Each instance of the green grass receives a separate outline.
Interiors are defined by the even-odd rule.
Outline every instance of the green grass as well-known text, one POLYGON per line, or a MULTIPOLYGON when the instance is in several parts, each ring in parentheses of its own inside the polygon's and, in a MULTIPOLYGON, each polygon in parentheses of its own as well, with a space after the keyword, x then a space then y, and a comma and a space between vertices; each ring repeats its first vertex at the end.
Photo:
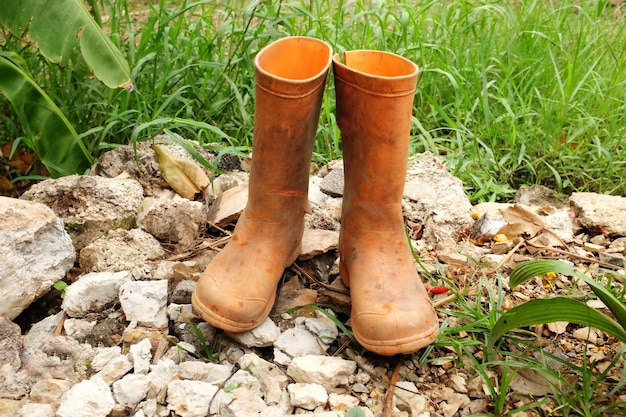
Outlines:
MULTIPOLYGON (((463 180, 472 201, 508 200, 520 185, 542 184, 563 192, 584 191, 624 194, 626 89, 626 27, 620 12, 603 1, 574 2, 568 1, 374 1, 311 0, 307 1, 175 1, 101 0, 105 27, 128 58, 136 91, 112 90, 85 76, 79 67, 60 68, 42 60, 31 45, 23 46, 14 37, 3 40, 7 48, 17 47, 30 64, 40 84, 53 97, 95 154, 132 140, 147 140, 159 132, 172 131, 202 144, 217 143, 237 153, 251 148, 254 98, 253 59, 259 48, 285 35, 308 35, 326 40, 336 52, 353 49, 380 49, 398 53, 416 62, 421 68, 411 139, 411 152, 431 151, 444 159, 451 172, 463 180)), ((329 80, 313 159, 321 163, 341 157, 341 141, 334 117, 334 94, 329 80)), ((0 98, 0 142, 11 142, 22 135, 4 99, 0 98)))

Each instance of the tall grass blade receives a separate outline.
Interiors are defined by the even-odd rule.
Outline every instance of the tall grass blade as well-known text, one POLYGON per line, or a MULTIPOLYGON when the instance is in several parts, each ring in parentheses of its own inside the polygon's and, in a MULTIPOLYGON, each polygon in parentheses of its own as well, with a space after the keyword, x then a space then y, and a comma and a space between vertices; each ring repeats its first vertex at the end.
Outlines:
POLYGON ((563 297, 554 297, 556 298, 531 300, 508 311, 500 317, 491 330, 487 343, 487 351, 491 350, 496 341, 509 331, 517 328, 560 321, 565 321, 595 328, 608 333, 626 343, 626 330, 617 323, 605 315, 576 300, 563 297))

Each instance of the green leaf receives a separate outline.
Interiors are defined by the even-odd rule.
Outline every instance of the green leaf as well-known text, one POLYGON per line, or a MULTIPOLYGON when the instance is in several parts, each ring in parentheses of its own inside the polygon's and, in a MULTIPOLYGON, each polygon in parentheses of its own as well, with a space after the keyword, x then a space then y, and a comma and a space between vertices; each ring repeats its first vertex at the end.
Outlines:
POLYGON ((556 298, 531 300, 506 312, 497 320, 490 333, 487 344, 487 350, 491 349, 497 340, 510 330, 517 328, 560 321, 565 321, 595 328, 610 334, 626 343, 626 330, 612 319, 579 301, 563 297, 554 297, 556 298))
POLYGON ((78 173, 82 174, 91 166, 92 158, 72 126, 63 113, 43 90, 38 86, 25 69, 26 65, 20 56, 15 53, 0 51, 0 90, 9 100, 17 113, 29 141, 28 145, 33 149, 52 177, 57 177, 78 173))
POLYGON ((354 407, 347 411, 346 417, 366 417, 365 412, 359 407, 354 407))
POLYGON ((229 393, 227 392, 231 392, 241 387, 242 385, 241 381, 237 383, 231 383, 227 384, 224 388, 224 392, 229 393))
POLYGON ((8 28, 14 35, 19 36, 28 28, 29 37, 35 42, 44 56, 54 62, 66 65, 73 54, 75 46, 80 45, 81 52, 88 65, 93 71, 95 76, 111 88, 122 87, 132 89, 129 66, 123 55, 102 30, 94 20, 82 0, 0 0, 0 23, 8 28))
POLYGON ((601 301, 609 308, 623 328, 626 328, 626 308, 622 302, 604 287, 586 275, 577 270, 570 265, 562 261, 556 260, 533 260, 521 264, 512 271, 509 282, 511 289, 523 282, 533 277, 551 272, 556 272, 578 278, 590 286, 592 290, 601 301))

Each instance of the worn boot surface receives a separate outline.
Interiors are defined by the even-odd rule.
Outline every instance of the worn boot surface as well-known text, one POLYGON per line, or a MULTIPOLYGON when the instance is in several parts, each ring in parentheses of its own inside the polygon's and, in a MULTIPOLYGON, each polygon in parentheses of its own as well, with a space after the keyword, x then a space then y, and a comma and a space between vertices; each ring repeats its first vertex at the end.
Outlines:
POLYGON ((368 350, 383 355, 413 352, 433 342, 438 332, 438 319, 416 269, 405 232, 402 211, 402 197, 406 175, 410 129, 410 120, 418 72, 417 66, 410 61, 393 54, 374 51, 351 51, 344 54, 342 63, 338 54, 333 58, 337 107, 337 120, 342 133, 345 179, 339 249, 341 278, 350 289, 352 306, 351 325, 356 339, 368 350))
POLYGON ((277 285, 286 267, 293 263, 299 254, 304 225, 304 215, 308 208, 308 181, 311 156, 318 124, 321 101, 326 77, 331 61, 331 49, 327 44, 316 39, 303 37, 291 37, 276 41, 260 51, 255 60, 256 97, 252 164, 250 171, 248 203, 237 224, 228 244, 213 260, 201 276, 192 297, 193 308, 211 325, 232 332, 248 331, 262 323, 271 310, 274 303, 277 285))

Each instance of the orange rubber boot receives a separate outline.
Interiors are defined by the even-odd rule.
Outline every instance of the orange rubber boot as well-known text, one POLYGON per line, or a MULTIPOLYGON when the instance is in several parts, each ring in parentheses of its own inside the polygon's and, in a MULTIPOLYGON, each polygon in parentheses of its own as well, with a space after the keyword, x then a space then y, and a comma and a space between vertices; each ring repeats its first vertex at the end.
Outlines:
POLYGON ((354 335, 364 348, 377 354, 389 356, 401 353, 412 353, 433 342, 438 333, 438 318, 417 272, 405 232, 402 211, 402 198, 407 169, 411 114, 418 73, 418 67, 409 60, 390 53, 374 51, 351 51, 344 54, 343 64, 338 54, 333 57, 337 108, 337 121, 342 134, 345 179, 339 247, 341 279, 350 289, 352 306, 351 324, 354 335))
POLYGON ((332 53, 330 46, 320 40, 304 37, 289 37, 275 41, 259 52, 255 59, 256 95, 252 166, 250 171, 248 204, 238 221, 229 243, 212 261, 200 277, 192 297, 193 308, 210 324, 227 331, 240 332, 251 330, 263 322, 273 307, 278 283, 284 271, 299 255, 304 226, 304 215, 308 208, 308 188, 310 161, 318 125, 321 102, 332 53))

